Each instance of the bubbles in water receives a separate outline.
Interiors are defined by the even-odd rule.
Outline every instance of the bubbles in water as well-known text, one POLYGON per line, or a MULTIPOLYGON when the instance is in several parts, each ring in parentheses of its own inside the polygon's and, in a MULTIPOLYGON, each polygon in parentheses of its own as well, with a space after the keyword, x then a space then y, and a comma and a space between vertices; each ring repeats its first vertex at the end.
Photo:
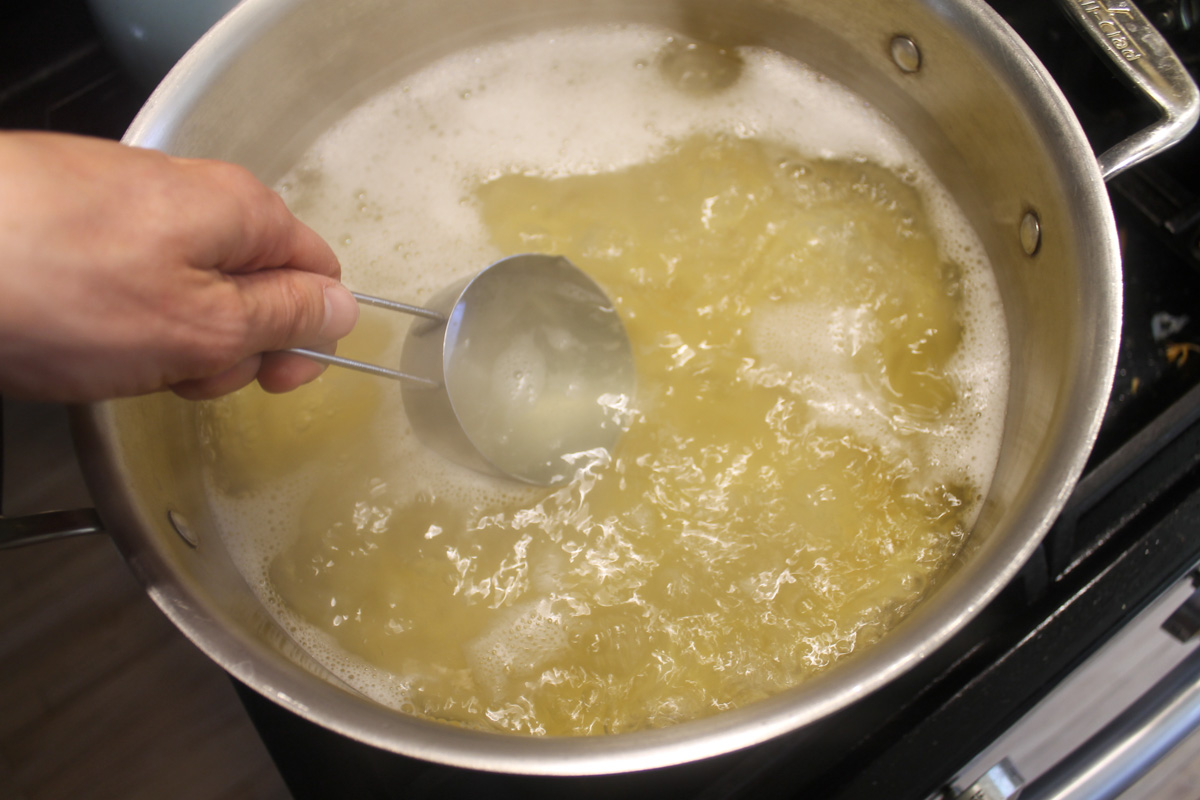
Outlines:
MULTIPOLYGON (((886 588, 856 593, 838 580, 822 550, 841 534, 838 524, 770 564, 755 562, 761 541, 726 534, 711 512, 725 506, 767 528, 797 511, 826 513, 853 490, 827 475, 791 475, 726 446, 705 446, 662 432, 652 458, 625 460, 607 453, 580 453, 574 482, 549 494, 462 470, 415 443, 396 393, 385 395, 372 414, 371 463, 331 462, 339 480, 358 481, 363 539, 346 538, 384 558, 396 577, 382 583, 397 608, 416 602, 405 591, 450 591, 457 606, 405 616, 384 605, 378 628, 395 642, 426 634, 436 651, 441 630, 452 644, 426 664, 411 659, 394 673, 373 666, 283 601, 272 587, 271 569, 301 530, 342 546, 330 558, 349 558, 333 527, 309 520, 332 469, 327 461, 290 470, 257 497, 212 486, 226 543, 249 581, 301 645, 340 677, 378 701, 437 719, 510 730, 604 732, 567 707, 605 696, 612 689, 562 653, 584 651, 596 669, 633 676, 619 689, 624 702, 597 708, 613 727, 664 724, 753 700, 791 684, 813 665, 830 663, 856 641, 867 642, 901 609, 889 607, 886 588), (593 515, 605 495, 618 496, 650 485, 665 520, 685 511, 689 522, 666 532, 686 548, 667 550, 648 536, 662 521, 649 509, 622 518, 593 515), (820 610, 832 598, 864 622, 833 637, 820 610), (722 614, 760 612, 759 628, 720 632, 722 614), (689 605, 688 615, 657 618, 647 595, 689 605), (687 675, 737 676, 712 693, 687 675), (482 699, 457 704, 452 694, 481 686, 482 699), (743 563, 739 580, 723 580, 720 564, 743 563), (463 512, 426 520, 415 516, 434 506, 463 512), (467 612, 482 604, 495 612, 484 624, 467 612), (788 645, 768 652, 762 644, 768 633, 788 645), (785 478, 800 488, 792 496, 777 496, 785 478), (546 686, 562 705, 533 698, 546 686), (737 494, 748 480, 755 496, 737 494)), ((475 190, 482 182, 517 173, 539 179, 606 174, 657 159, 694 133, 781 142, 810 159, 867 160, 891 169, 919 194, 938 234, 941 257, 960 266, 959 285, 971 313, 951 369, 968 389, 941 442, 924 455, 942 477, 985 488, 996 453, 1007 365, 1003 321, 984 252, 954 204, 913 150, 877 112, 834 82, 773 52, 672 41, 661 30, 635 27, 577 29, 489 46, 445 58, 360 107, 326 133, 278 187, 294 210, 328 240, 380 258, 347 260, 345 280, 360 291, 422 303, 435 291, 505 254, 481 218, 475 190)), ((906 442, 844 364, 888 336, 878 321, 855 308, 806 306, 779 292, 773 305, 752 310, 713 303, 706 316, 741 320, 754 351, 735 376, 749 386, 782 388, 807 400, 812 418, 782 404, 761 409, 773 436, 811 442, 835 465, 891 463, 903 475, 906 442), (816 423, 834 421, 853 436, 821 435, 816 423)), ((515 353, 494 367, 516 394, 534 391, 540 369, 515 353)), ((836 541, 855 554, 888 547, 922 553, 949 546, 918 529, 911 542, 836 541)), ((681 372, 692 370, 712 355, 697 343, 667 338, 658 343, 681 372)), ((656 399, 604 398, 605 407, 628 428, 656 399)), ((665 394, 713 398, 712 414, 721 413, 720 386, 701 382, 667 387, 665 394)), ((905 592, 921 592, 931 578, 912 570, 894 578, 905 592)), ((359 608, 347 600, 336 625, 339 637, 356 627, 359 608)), ((919 519, 923 496, 904 498, 896 513, 919 519)), ((550 233, 529 232, 527 249, 554 249, 550 233)), ((712 224, 728 219, 731 198, 713 200, 712 224)), ((812 168, 802 159, 792 162, 795 181, 804 184, 812 168)), ((596 251, 615 254, 628 243, 595 240, 596 251)), ((661 265, 671 281, 688 266, 661 265)), ((632 324, 655 327, 646 310, 632 324)), ((864 509, 891 500, 863 496, 864 509)), ((733 410, 722 425, 739 424, 733 410)))

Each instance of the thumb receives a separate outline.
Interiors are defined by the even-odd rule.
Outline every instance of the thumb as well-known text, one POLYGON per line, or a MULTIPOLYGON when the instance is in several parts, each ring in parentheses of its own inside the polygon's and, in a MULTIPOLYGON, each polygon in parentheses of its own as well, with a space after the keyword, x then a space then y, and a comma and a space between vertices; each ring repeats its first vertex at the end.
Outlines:
POLYGON ((315 347, 334 343, 354 329, 358 316, 358 305, 350 291, 334 279, 302 270, 277 267, 234 277, 249 307, 250 325, 246 343, 250 352, 269 352, 295 347, 315 347))

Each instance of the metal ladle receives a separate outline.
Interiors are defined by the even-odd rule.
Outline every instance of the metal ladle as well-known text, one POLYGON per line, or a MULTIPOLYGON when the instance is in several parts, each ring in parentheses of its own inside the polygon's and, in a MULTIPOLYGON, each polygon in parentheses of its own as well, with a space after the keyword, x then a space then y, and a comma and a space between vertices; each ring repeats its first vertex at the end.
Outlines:
POLYGON ((610 451, 620 436, 635 386, 632 349, 619 316, 603 289, 561 255, 522 254, 505 258, 436 294, 425 308, 355 293, 358 302, 417 316, 404 343, 399 370, 302 349, 288 350, 318 361, 401 381, 405 409, 419 439, 452 460, 483 472, 511 477, 531 484, 550 486, 566 481, 601 450, 610 451))

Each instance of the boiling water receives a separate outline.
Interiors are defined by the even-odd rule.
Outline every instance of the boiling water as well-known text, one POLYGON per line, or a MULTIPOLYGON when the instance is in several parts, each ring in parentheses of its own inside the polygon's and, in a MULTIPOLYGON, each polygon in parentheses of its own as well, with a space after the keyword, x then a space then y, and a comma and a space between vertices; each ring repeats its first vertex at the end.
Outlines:
MULTIPOLYGON (((487 47, 438 62, 357 110, 324 135, 278 187, 294 210, 334 244, 356 289, 418 301, 454 279, 514 251, 561 252, 605 286, 624 318, 636 354, 639 388, 617 450, 583 459, 572 483, 552 492, 486 478, 444 461, 415 442, 394 385, 337 369, 291 395, 276 397, 251 389, 205 406, 201 421, 211 460, 210 488, 228 544, 250 582, 293 635, 340 677, 381 702, 420 716, 482 728, 539 734, 595 734, 669 725, 747 703, 795 685, 883 635, 931 589, 968 532, 997 456, 1009 367, 1002 311, 983 251, 948 198, 899 134, 858 98, 794 62, 764 51, 696 51, 654 29, 571 30, 487 47)), ((387 362, 397 358, 402 333, 394 319, 367 311, 342 353, 387 362)))

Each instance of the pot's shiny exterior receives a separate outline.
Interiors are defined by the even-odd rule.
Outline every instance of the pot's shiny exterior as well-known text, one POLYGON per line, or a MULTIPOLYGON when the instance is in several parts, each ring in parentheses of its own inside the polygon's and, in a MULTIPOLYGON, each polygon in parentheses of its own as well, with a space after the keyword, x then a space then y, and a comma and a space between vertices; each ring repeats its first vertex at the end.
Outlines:
POLYGON ((1109 395, 1120 329, 1121 283, 1116 229, 1097 161, 1063 96, 1026 47, 984 3, 971 0, 747 0, 246 0, 198 43, 155 93, 126 136, 126 142, 177 154, 232 159, 272 183, 330 122, 400 76, 448 52, 503 36, 581 22, 645 21, 725 45, 762 45, 795 56, 857 91, 904 129, 958 200, 986 246, 1001 286, 1011 340, 1013 375, 1002 452, 990 494, 962 556, 937 591, 883 641, 796 689, 746 708, 661 730, 592 738, 537 738, 481 733, 412 718, 384 709, 344 686, 298 647, 259 604, 224 551, 200 484, 201 447, 192 405, 165 395, 89 406, 77 415, 81 456, 105 523, 158 604, 196 644, 240 680, 302 716, 359 740, 404 754, 472 768, 535 774, 595 774, 654 768, 732 751, 804 726, 862 698, 912 666, 962 627, 1017 573, 1053 520, 1083 468, 1109 395), (898 68, 892 46, 899 34, 919 47, 920 67, 915 73, 898 68), (1040 223, 1040 242, 1021 238, 1022 222, 1033 211, 1040 223))

